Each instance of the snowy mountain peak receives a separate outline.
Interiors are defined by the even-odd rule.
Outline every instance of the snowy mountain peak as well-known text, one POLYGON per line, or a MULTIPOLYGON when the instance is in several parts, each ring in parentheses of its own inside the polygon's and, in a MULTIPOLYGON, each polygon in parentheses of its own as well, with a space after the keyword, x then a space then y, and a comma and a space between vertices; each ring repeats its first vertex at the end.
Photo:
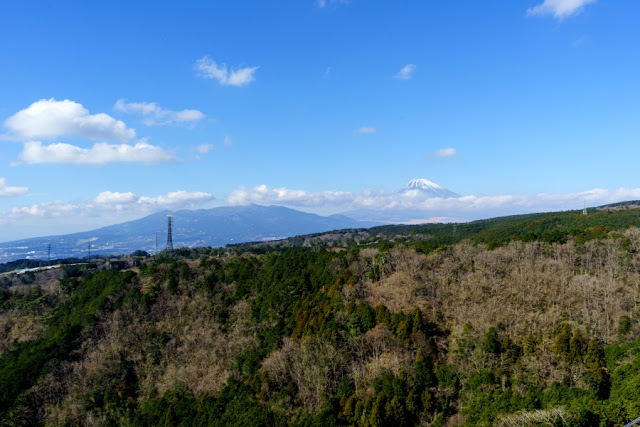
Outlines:
POLYGON ((455 198, 461 196, 426 179, 413 179, 395 193, 402 194, 406 194, 413 192, 424 194, 430 197, 447 198, 455 198))
POLYGON ((441 190, 444 188, 437 184, 430 181, 426 179, 413 179, 406 184, 402 189, 412 189, 429 190, 434 189, 441 190))

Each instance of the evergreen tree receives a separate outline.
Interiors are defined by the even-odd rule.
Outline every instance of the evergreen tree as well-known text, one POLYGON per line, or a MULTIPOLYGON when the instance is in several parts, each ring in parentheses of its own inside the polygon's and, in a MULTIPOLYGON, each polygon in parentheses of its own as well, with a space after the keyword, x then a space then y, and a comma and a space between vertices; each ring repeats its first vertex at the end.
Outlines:
POLYGON ((421 310, 417 307, 416 307, 412 310, 411 314, 412 322, 412 332, 415 333, 422 331, 423 327, 423 319, 421 310))
POLYGON ((571 327, 567 324, 565 324, 558 335, 557 335, 552 349, 554 353, 555 353, 566 358, 570 351, 571 331, 571 327))
POLYGON ((587 371, 586 380, 590 387, 598 394, 599 398, 604 399, 608 398, 610 389, 610 380, 603 353, 601 349, 593 338, 591 339, 588 345, 584 361, 587 371))
POLYGON ((533 355, 537 353, 538 349, 538 343, 539 345, 538 339, 534 336, 532 332, 529 332, 525 338, 523 348, 525 356, 526 355, 533 355))
POLYGON ((405 409, 398 396, 394 396, 385 406, 386 418, 390 426, 402 426, 406 425, 405 418, 405 409))
POLYGON ((417 353, 416 358, 414 363, 413 376, 413 382, 414 388, 419 395, 426 389, 433 384, 435 379, 432 371, 423 354, 422 349, 419 349, 417 353))
POLYGON ((569 351, 567 357, 567 361, 574 364, 581 363, 583 358, 585 343, 581 333, 578 328, 573 335, 569 343, 569 351))
POLYGON ((376 307, 375 312, 376 324, 384 324, 388 326, 390 326, 391 322, 391 315, 389 310, 386 306, 381 304, 376 307))
POLYGON ((484 351, 488 353, 497 355, 502 352, 502 346, 498 332, 498 330, 494 327, 490 327, 484 338, 482 347, 484 351))

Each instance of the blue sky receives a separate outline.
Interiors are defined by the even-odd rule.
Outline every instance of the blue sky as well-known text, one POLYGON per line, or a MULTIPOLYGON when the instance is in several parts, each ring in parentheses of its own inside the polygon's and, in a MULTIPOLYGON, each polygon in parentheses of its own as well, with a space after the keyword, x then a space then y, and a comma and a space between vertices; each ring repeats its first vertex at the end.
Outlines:
POLYGON ((504 2, 315 0, 237 2, 76 2, 4 1, 0 6, 0 203, 0 240, 81 230, 135 218, 160 209, 200 208, 245 203, 280 204, 323 214, 364 208, 387 209, 398 206, 425 211, 423 217, 477 218, 495 214, 571 208, 640 197, 638 162, 640 155, 640 3, 633 0, 540 0, 504 2), (426 178, 467 197, 456 201, 395 200, 392 192, 412 178, 426 178))

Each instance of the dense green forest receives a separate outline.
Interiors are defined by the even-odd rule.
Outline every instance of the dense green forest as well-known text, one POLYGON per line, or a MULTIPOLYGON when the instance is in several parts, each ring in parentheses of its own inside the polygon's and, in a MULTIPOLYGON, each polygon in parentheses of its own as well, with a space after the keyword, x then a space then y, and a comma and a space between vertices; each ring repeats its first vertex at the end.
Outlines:
POLYGON ((621 426, 640 416, 640 323, 640 209, 590 211, 587 217, 575 212, 518 216, 452 225, 392 226, 303 236, 276 243, 238 245, 223 249, 182 249, 119 265, 118 272, 98 263, 19 275, 0 275, 0 425, 311 425, 405 426, 414 425, 520 425, 621 426))
POLYGON ((588 208, 588 215, 583 215, 582 211, 571 211, 517 215, 453 224, 393 225, 380 226, 367 229, 343 230, 304 236, 298 236, 266 244, 246 243, 228 246, 239 248, 276 248, 301 246, 314 247, 365 245, 378 243, 387 240, 417 244, 425 251, 433 250, 439 246, 456 244, 466 240, 476 243, 485 243, 490 248, 504 245, 511 241, 541 241, 547 243, 562 243, 572 239, 580 243, 596 238, 605 237, 611 230, 619 231, 631 225, 640 225, 640 210, 637 202, 625 202, 594 208, 588 208))

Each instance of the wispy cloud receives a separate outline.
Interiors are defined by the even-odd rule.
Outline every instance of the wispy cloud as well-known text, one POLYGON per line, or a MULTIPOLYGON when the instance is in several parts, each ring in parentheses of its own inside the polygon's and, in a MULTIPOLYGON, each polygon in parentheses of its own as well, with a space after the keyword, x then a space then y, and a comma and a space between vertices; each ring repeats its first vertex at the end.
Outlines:
POLYGON ((32 205, 14 207, 7 211, 1 212, 4 217, 15 222, 26 217, 49 218, 65 218, 71 221, 78 217, 87 218, 99 218, 112 216, 116 212, 124 218, 135 217, 164 209, 189 208, 199 207, 215 198, 211 194, 203 192, 190 192, 181 190, 155 196, 138 195, 132 192, 123 192, 105 191, 101 192, 94 198, 85 202, 73 202, 58 200, 32 205))
POLYGON ((205 154, 210 152, 214 147, 213 144, 203 143, 205 144, 200 144, 196 147, 196 151, 201 154, 205 154))
MULTIPOLYGON (((221 143, 215 143, 217 144, 209 143, 204 143, 200 144, 195 147, 195 151, 199 154, 206 154, 212 151, 221 147, 225 148, 229 148, 233 146, 234 142, 232 137, 228 135, 225 135, 221 143)), ((195 157, 197 160, 201 160, 199 155, 195 157)))
POLYGON ((440 149, 427 155, 429 156, 427 157, 440 158, 448 158, 457 157, 458 153, 456 149, 454 148, 443 148, 445 149, 440 149))
POLYGON ((357 133, 364 134, 372 134, 377 132, 377 130, 375 127, 369 126, 363 126, 357 129, 357 133))
POLYGON ((98 165, 102 165, 110 163, 130 162, 149 164, 174 161, 177 159, 159 147, 141 141, 134 144, 112 144, 104 142, 95 144, 90 148, 84 148, 64 143, 54 143, 46 145, 39 141, 31 141, 24 144, 23 150, 19 156, 19 162, 15 163, 38 164, 50 163, 65 164, 98 165))
POLYGON ((104 113, 92 114, 80 104, 70 100, 58 101, 52 98, 36 101, 28 107, 16 113, 5 121, 5 125, 13 135, 21 139, 55 138, 61 136, 79 136, 94 140, 121 141, 126 141, 135 137, 135 130, 128 128, 125 123, 104 113))
POLYGON ((205 118, 205 114, 197 110, 189 109, 174 111, 162 108, 156 102, 127 102, 120 98, 114 105, 114 109, 121 112, 133 114, 138 114, 144 117, 143 123, 148 126, 159 125, 179 125, 183 124, 192 125, 205 118))
POLYGON ((413 64, 406 64, 395 76, 396 78, 402 80, 408 80, 412 78, 412 76, 416 69, 416 66, 413 64))
POLYGON ((0 178, 0 197, 13 197, 23 195, 29 191, 29 187, 11 187, 6 184, 6 178, 0 178))
POLYGON ((560 20, 580 12, 586 5, 597 2, 595 0, 544 0, 543 3, 528 9, 527 10, 527 16, 540 16, 551 15, 560 20))
POLYGON ((196 61, 196 69, 201 77, 216 80, 222 85, 227 86, 237 86, 239 87, 247 85, 255 80, 255 73, 259 67, 247 67, 228 70, 226 64, 219 65, 208 55, 201 58, 196 61))
POLYGON ((350 0, 315 0, 314 4, 315 3, 316 7, 320 8, 324 8, 328 6, 329 5, 348 4, 350 0))
POLYGON ((577 48, 582 46, 588 43, 589 39, 589 37, 585 35, 581 36, 572 41, 571 45, 573 46, 571 47, 577 48))

